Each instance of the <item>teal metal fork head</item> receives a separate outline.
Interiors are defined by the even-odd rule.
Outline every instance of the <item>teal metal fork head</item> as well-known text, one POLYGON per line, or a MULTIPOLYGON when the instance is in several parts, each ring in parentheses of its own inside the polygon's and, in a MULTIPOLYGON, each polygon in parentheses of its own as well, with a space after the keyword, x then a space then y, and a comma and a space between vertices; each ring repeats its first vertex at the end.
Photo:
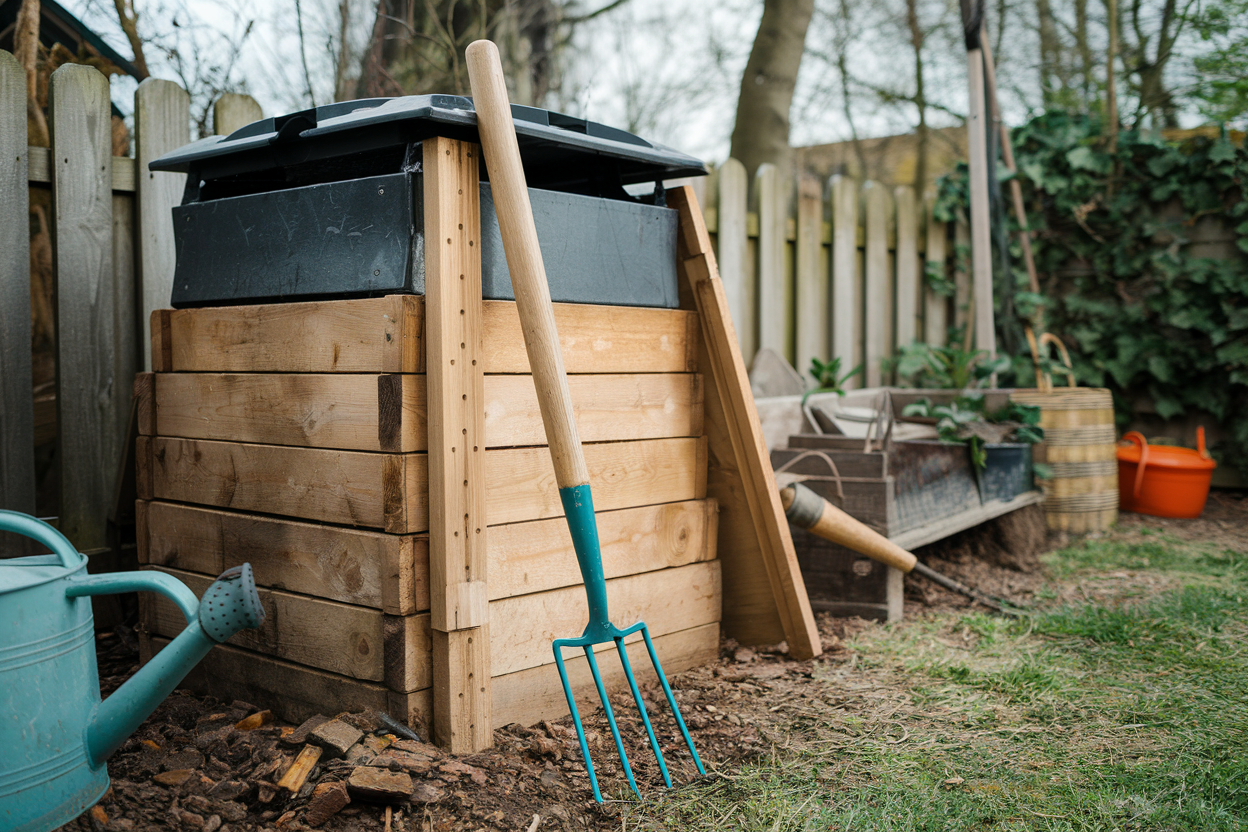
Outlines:
POLYGON ((671 788, 672 781, 631 666, 625 639, 639 632, 675 720, 700 774, 705 771, 658 658, 649 631, 643 621, 622 629, 615 626, 609 621, 605 579, 590 487, 586 484, 560 489, 560 494, 587 594, 589 619, 583 634, 579 638, 558 639, 553 642, 554 657, 573 721, 595 800, 603 802, 580 714, 570 684, 563 654, 565 648, 578 648, 583 650, 617 750, 624 773, 633 792, 641 798, 595 655, 595 646, 613 643, 619 656, 623 672, 637 707, 666 786, 671 788))

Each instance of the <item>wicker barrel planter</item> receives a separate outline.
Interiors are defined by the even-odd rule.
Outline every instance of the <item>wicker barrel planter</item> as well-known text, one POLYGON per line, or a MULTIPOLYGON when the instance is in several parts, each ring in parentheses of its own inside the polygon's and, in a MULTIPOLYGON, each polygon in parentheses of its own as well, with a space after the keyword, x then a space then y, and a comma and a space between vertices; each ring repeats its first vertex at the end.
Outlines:
POLYGON ((1115 450, 1115 430, 1112 398, 1109 390, 1097 388, 1056 388, 1049 391, 1030 389, 1015 390, 1010 396, 1014 402, 1040 407, 1045 442, 1035 448, 1035 462, 1048 464, 1052 477, 1044 482, 1046 523, 1050 529, 1078 533, 1097 532, 1108 528, 1116 522, 1118 511, 1118 477, 1115 450))

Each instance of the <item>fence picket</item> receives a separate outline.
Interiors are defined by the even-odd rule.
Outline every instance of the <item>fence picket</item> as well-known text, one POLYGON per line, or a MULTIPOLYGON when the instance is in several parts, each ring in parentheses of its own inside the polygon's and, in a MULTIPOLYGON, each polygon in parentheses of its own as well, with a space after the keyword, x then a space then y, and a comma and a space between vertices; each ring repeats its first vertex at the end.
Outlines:
POLYGON ((30 241, 26 99, 26 74, 11 53, 0 51, 0 158, 7 161, 0 169, 0 335, 0 508, 33 513, 35 509, 35 474, 31 352, 30 241))
POLYGON ((717 183, 718 187, 717 250, 721 279, 743 357, 748 364, 756 351, 753 333, 753 293, 746 274, 748 182, 744 164, 730 157, 718 170, 717 183))
POLYGON ((150 337, 150 315, 153 310, 169 307, 175 263, 175 249, 171 213, 172 208, 180 203, 186 175, 181 173, 149 171, 147 164, 165 153, 190 142, 189 95, 174 82, 149 78, 140 84, 135 94, 135 105, 138 248, 138 263, 140 310, 138 325, 144 370, 151 370, 150 337))
POLYGON ((968 268, 970 257, 970 234, 969 227, 963 218, 958 218, 955 222, 954 280, 955 284, 954 303, 955 325, 959 327, 968 326, 969 305, 971 298, 971 276, 968 268))
MULTIPOLYGON (((836 175, 830 178, 830 189, 832 197, 832 249, 831 253, 832 333, 832 355, 841 358, 843 371, 852 368, 860 357, 860 317, 857 299, 857 277, 858 187, 855 181, 843 175, 836 175)), ((849 381, 849 387, 861 387, 859 376, 849 381)))
POLYGON ((924 290, 924 319, 923 338, 926 343, 935 346, 944 346, 947 341, 948 317, 947 319, 948 297, 927 287, 926 271, 930 269, 939 269, 943 275, 947 269, 946 258, 946 240, 947 228, 945 223, 935 219, 933 211, 934 207, 934 198, 929 194, 925 200, 926 228, 925 263, 924 276, 921 280, 924 290))
POLYGON ((117 316, 113 255, 110 98, 107 79, 92 67, 66 63, 51 75, 49 98, 54 219, 54 254, 57 306, 57 402, 61 467, 60 530, 82 551, 107 546, 106 523, 119 444, 116 396, 130 397, 129 380, 115 378, 113 347, 117 316))
POLYGON ((891 354, 893 310, 893 282, 888 260, 888 218, 891 202, 888 191, 877 183, 869 182, 864 186, 865 202, 865 252, 864 256, 865 292, 865 382, 868 387, 880 386, 884 379, 881 364, 882 360, 891 354))
POLYGON ((896 210, 896 284, 897 288, 895 344, 897 348, 911 344, 918 337, 920 318, 920 264, 918 252, 918 216, 914 188, 903 186, 894 189, 894 199, 896 210))
POLYGON ((828 276, 823 260, 823 197, 821 183, 817 178, 805 177, 800 181, 797 208, 796 259, 796 369, 805 376, 813 358, 827 360, 829 315, 828 276))
POLYGON ((225 93, 213 105, 213 127, 215 135, 228 135, 240 128, 263 118, 263 111, 259 104, 250 95, 231 93, 225 93))
POLYGON ((758 281, 759 347, 773 350, 782 357, 790 358, 786 334, 789 305, 788 282, 785 278, 786 223, 787 217, 787 181, 781 177, 775 165, 766 163, 760 166, 755 177, 755 198, 759 223, 758 244, 758 281))

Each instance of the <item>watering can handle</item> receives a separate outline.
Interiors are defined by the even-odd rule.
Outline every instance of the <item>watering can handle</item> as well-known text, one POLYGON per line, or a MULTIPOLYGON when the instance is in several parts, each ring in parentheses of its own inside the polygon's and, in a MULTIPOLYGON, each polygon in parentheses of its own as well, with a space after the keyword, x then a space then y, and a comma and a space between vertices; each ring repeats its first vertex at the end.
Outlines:
POLYGON ((1148 460, 1149 446, 1146 438, 1140 433, 1136 431, 1130 431, 1124 435, 1123 439, 1138 445, 1141 449, 1140 458, 1136 472, 1133 490, 1133 496, 1138 499, 1142 488, 1145 469, 1148 460))
POLYGON ((14 532, 33 539, 49 548, 59 557, 66 568, 75 569, 85 561, 85 556, 81 555, 62 533, 49 524, 30 515, 20 512, 8 510, 0 510, 0 531, 14 532))

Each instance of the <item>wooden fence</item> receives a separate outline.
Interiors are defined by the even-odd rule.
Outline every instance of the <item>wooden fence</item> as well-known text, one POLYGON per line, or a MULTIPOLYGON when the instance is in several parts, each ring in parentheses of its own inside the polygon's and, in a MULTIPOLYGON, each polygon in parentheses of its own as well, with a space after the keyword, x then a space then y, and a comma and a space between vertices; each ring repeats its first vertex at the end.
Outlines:
POLYGON ((825 360, 838 355, 845 371, 861 363, 866 369, 850 386, 874 386, 890 380, 882 369, 883 359, 893 356, 898 347, 917 340, 943 346, 950 323, 963 324, 970 287, 969 275, 955 265, 954 251, 969 244, 969 232, 962 222, 952 229, 932 217, 931 196, 921 201, 912 187, 888 189, 873 182, 860 183, 841 175, 824 182, 804 176, 795 181, 780 176, 773 165, 762 165, 751 184, 741 163, 730 158, 705 180, 694 180, 715 241, 720 271, 747 364, 759 348, 770 348, 789 360, 805 376, 813 356, 825 360), (925 276, 931 269, 947 275, 956 289, 952 299, 930 289, 925 276))
MULTIPOLYGON (((112 157, 108 81, 92 67, 65 64, 51 76, 49 95, 50 148, 27 146, 25 75, 13 56, 0 50, 0 158, 17 160, 0 168, 0 507, 35 512, 35 434, 55 428, 59 451, 59 527, 82 552, 108 548, 108 523, 126 443, 134 373, 150 368, 149 312, 169 304, 175 256, 170 210, 181 201, 185 175, 147 171, 149 161, 190 141, 189 95, 174 82, 148 78, 134 93, 134 157, 112 157), (29 196, 34 189, 50 189, 56 349, 55 413, 37 413, 32 391, 29 196)), ((867 386, 882 382, 881 360, 915 338, 943 344, 950 313, 963 314, 969 278, 957 274, 957 303, 928 290, 922 275, 931 262, 947 269, 948 231, 909 188, 887 189, 834 176, 828 183, 783 180, 772 165, 763 166, 750 186, 741 163, 730 159, 707 179, 695 181, 716 241, 719 265, 746 360, 761 346, 777 350, 804 372, 814 357, 842 356, 846 368, 865 361, 867 386)), ((222 135, 263 116, 248 96, 226 95, 214 107, 214 130, 222 135)))
MULTIPOLYGON (((109 548, 108 523, 129 423, 134 373, 150 368, 149 311, 169 305, 175 255, 170 210, 181 201, 185 174, 148 172, 147 162, 190 141, 189 95, 175 83, 150 78, 139 85, 134 98, 134 157, 113 157, 108 79, 90 66, 64 65, 51 75, 48 105, 50 148, 27 146, 25 72, 11 54, 0 50, 0 158, 7 160, 0 168, 0 507, 34 513, 36 424, 55 428, 60 471, 58 526, 82 552, 109 548), (32 309, 30 195, 39 189, 49 189, 56 342, 55 415, 41 413, 38 421, 32 389, 31 338, 32 309)), ((250 97, 230 95, 213 107, 217 133, 226 133, 261 116, 259 107, 250 97)))

